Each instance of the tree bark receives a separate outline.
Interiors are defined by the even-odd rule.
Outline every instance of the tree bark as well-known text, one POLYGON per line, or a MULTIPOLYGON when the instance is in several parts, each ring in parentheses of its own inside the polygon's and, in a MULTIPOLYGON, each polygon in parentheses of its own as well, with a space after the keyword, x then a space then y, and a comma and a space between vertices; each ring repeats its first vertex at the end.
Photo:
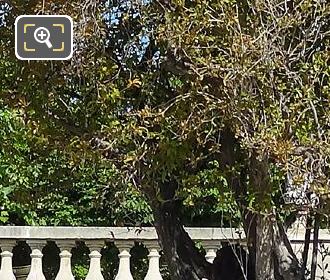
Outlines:
POLYGON ((306 228, 305 234, 304 249, 302 255, 302 270, 304 275, 303 275, 301 279, 304 280, 305 280, 305 271, 307 267, 308 256, 310 241, 311 233, 312 219, 310 215, 310 214, 307 215, 306 228))
POLYGON ((283 226, 276 221, 275 217, 271 215, 263 216, 259 214, 255 214, 255 228, 250 230, 247 234, 249 242, 249 252, 250 258, 255 258, 249 261, 254 262, 255 276, 255 280, 301 280, 302 275, 302 271, 298 261, 293 251, 290 243, 284 230, 283 226))
POLYGON ((273 229, 269 222, 269 218, 267 216, 266 218, 259 216, 256 224, 257 228, 256 231, 257 235, 255 239, 256 244, 255 249, 256 247, 256 258, 255 263, 256 279, 261 280, 275 280, 274 267, 274 262, 272 257, 273 245, 273 229))
POLYGON ((257 154, 252 154, 249 167, 249 171, 251 183, 250 190, 255 194, 257 203, 253 220, 247 215, 249 219, 244 223, 246 232, 250 246, 250 255, 254 259, 256 280, 301 280, 302 274, 302 270, 296 256, 293 251, 283 226, 277 217, 276 210, 271 207, 271 199, 272 187, 269 176, 269 165, 267 159, 259 160, 257 154))
POLYGON ((316 279, 317 261, 318 252, 319 238, 320 217, 320 214, 316 213, 315 214, 314 224, 313 237, 313 251, 312 256, 311 275, 311 280, 315 280, 316 279))
POLYGON ((178 216, 178 207, 176 201, 169 201, 162 204, 159 203, 157 207, 154 207, 155 228, 159 237, 159 241, 171 274, 171 279, 176 280, 200 280, 204 278, 211 280, 210 276, 211 264, 207 262, 205 258, 198 250, 188 234, 185 230, 178 216))

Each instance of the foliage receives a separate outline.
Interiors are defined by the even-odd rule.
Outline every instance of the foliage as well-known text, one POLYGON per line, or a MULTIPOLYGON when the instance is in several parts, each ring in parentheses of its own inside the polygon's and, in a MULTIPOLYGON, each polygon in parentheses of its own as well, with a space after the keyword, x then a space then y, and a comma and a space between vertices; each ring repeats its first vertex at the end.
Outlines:
MULTIPOLYGON (((43 6, 37 1, 12 1, 13 12, 8 16, 7 25, 1 28, 1 55, 0 60, 1 104, 10 114, 18 112, 24 124, 23 128, 15 128, 11 135, 16 156, 7 158, 10 153, 6 151, 5 162, 10 162, 14 171, 4 178, 5 188, 22 187, 32 193, 37 191, 42 180, 32 178, 60 171, 66 174, 60 183, 46 176, 45 186, 63 187, 70 195, 56 191, 55 197, 42 197, 40 204, 53 209, 59 205, 65 211, 49 210, 57 215, 49 223, 74 223, 80 217, 81 209, 88 209, 95 214, 95 208, 88 203, 96 197, 106 202, 100 213, 96 212, 100 223, 107 223, 104 210, 114 206, 111 199, 119 197, 122 203, 113 214, 112 221, 125 220, 127 211, 139 211, 128 218, 128 223, 137 219, 143 224, 151 220, 150 207, 154 211, 173 202, 192 210, 186 217, 197 215, 202 219, 210 215, 225 217, 225 225, 241 220, 246 226, 249 213, 266 217, 274 215, 275 219, 287 210, 282 193, 288 188, 302 190, 307 199, 301 205, 292 204, 289 211, 312 209, 327 215, 329 208, 329 79, 329 5, 322 0, 288 1, 203 0, 199 1, 76 1, 46 1, 43 6), (60 13, 71 15, 75 21, 75 54, 70 62, 24 62, 15 60, 13 52, 13 19, 17 14, 60 13), (43 146, 47 146, 45 158, 26 163, 32 151, 40 155, 43 146), (131 190, 127 196, 114 191, 118 186, 131 190), (311 194, 320 198, 317 206, 309 198, 311 194), (79 203, 79 207, 70 207, 70 197, 79 203), (57 171, 51 171, 52 162, 56 162, 57 171), (141 198, 141 194, 147 199, 148 205, 141 198)), ((6 221, 9 211, 6 207, 1 213, 1 220, 6 221)), ((37 215, 34 209, 26 220, 30 223, 37 215)), ((8 127, 8 116, 3 116, 8 127)))
MULTIPOLYGON (((247 158, 256 157, 281 170, 281 178, 271 191, 279 192, 282 184, 290 178, 293 188, 308 183, 308 190, 327 197, 327 172, 329 147, 327 126, 329 122, 327 97, 329 93, 327 83, 329 73, 327 50, 328 5, 317 1, 307 1, 286 6, 256 1, 249 6, 245 2, 233 1, 172 2, 169 7, 158 3, 112 2, 84 5, 78 1, 71 3, 46 3, 44 7, 32 1, 27 5, 13 1, 14 10, 7 18, 7 25, 1 28, 2 35, 1 84, 2 104, 15 108, 31 131, 52 147, 60 147, 73 162, 95 151, 102 154, 104 162, 121 174, 121 181, 158 192, 159 186, 173 176, 182 188, 177 195, 184 200, 186 205, 192 204, 190 192, 199 187, 197 180, 187 188, 184 184, 199 174, 211 172, 204 162, 211 161, 220 151, 223 128, 229 125, 247 158), (75 55, 72 62, 20 62, 13 58, 13 39, 13 17, 21 13, 34 13, 41 10, 48 13, 63 12, 71 15, 75 21, 75 55)), ((29 172, 35 177, 41 168, 40 163, 18 173, 29 172)), ((258 190, 251 186, 250 206, 256 207, 254 195, 258 190)), ((209 191, 193 192, 197 199, 210 196, 209 191)), ((15 177, 11 180, 33 186, 26 178, 15 177)), ((218 185, 211 196, 223 193, 230 197, 231 190, 221 192, 218 185)), ((132 202, 124 203, 128 208, 134 204, 143 211, 148 207, 132 202)), ((221 162, 216 172, 230 173, 221 162)), ((83 175, 85 166, 80 162, 79 173, 83 175)), ((57 150, 49 153, 54 161, 57 156, 57 150)), ((23 139, 22 145, 19 149, 29 149, 23 139)), ((99 192, 97 188, 86 196, 92 196, 99 192)), ((7 210, 2 213, 2 220, 6 220, 7 210)), ((77 210, 67 209, 69 213, 77 210)))
MULTIPOLYGON (((193 2, 173 1, 170 9, 165 10, 166 23, 158 27, 158 41, 166 43, 168 47, 167 51, 175 55, 176 67, 182 66, 180 82, 185 85, 175 88, 176 96, 164 109, 165 119, 171 119, 171 129, 180 141, 184 141, 193 133, 198 140, 205 145, 209 145, 211 151, 217 149, 217 135, 221 132, 222 126, 229 125, 249 157, 257 156, 259 160, 266 161, 282 170, 283 180, 288 176, 298 185, 308 182, 310 192, 325 188, 328 183, 329 125, 328 79, 329 75, 328 55, 329 37, 326 32, 329 25, 329 5, 321 1, 304 1, 304 3, 293 3, 290 7, 276 1, 267 2, 255 1, 249 4, 243 1, 207 1, 193 2), (184 104, 190 104, 186 116, 182 114, 184 104)), ((150 114, 159 115, 156 110, 150 114)))
MULTIPOLYGON (((17 214, 9 221, 18 224, 69 224, 73 225, 92 224, 147 224, 152 220, 150 208, 132 186, 126 169, 122 179, 118 178, 123 166, 122 162, 130 164, 130 159, 134 159, 134 148, 139 144, 133 137, 142 133, 138 120, 127 115, 129 107, 139 106, 144 111, 143 105, 145 97, 152 102, 158 102, 153 92, 150 97, 139 95, 138 91, 143 90, 140 78, 132 72, 137 70, 149 73, 157 70, 157 50, 143 49, 138 58, 126 51, 136 38, 140 38, 154 20, 149 19, 145 22, 141 11, 138 16, 132 8, 122 4, 117 7, 115 3, 95 7, 90 5, 81 13, 82 4, 78 1, 74 5, 45 3, 49 13, 61 10, 71 15, 75 20, 76 48, 73 63, 59 62, 19 62, 13 56, 13 49, 7 46, 13 46, 13 26, 9 24, 14 19, 9 17, 7 25, 2 27, 2 58, 0 62, 1 74, 1 97, 3 106, 9 113, 13 107, 18 122, 22 121, 25 135, 26 154, 35 153, 33 162, 23 156, 22 163, 27 168, 38 168, 38 174, 25 174, 21 180, 30 180, 25 186, 17 185, 15 193, 21 193, 26 201, 21 201, 13 194, 7 200, 7 206, 3 213, 4 221, 8 211, 17 214), (129 186, 129 192, 114 191, 118 186, 120 190, 129 186), (85 16, 90 13, 96 16, 97 22, 89 16, 85 16), (127 28, 134 34, 127 36, 127 28), (149 56, 153 61, 149 70, 149 56), (89 21, 81 23, 84 16, 89 21), (118 207, 113 204, 113 200, 118 201, 118 207), (93 45, 94 49, 88 48, 86 44, 93 45), (35 200, 27 193, 34 193, 35 200), (114 147, 109 144, 115 138, 114 147), (97 159, 97 153, 103 156, 97 159), (107 15, 100 20, 100 15, 107 15), (103 33, 106 28, 110 33, 103 33), (117 19, 108 21, 109 17, 117 19), (128 157, 122 158, 123 153, 128 157), (79 59, 85 62, 78 63, 79 59)), ((27 6, 13 1, 14 11, 10 16, 14 17, 21 12, 25 14, 41 10, 37 2, 27 6)), ((210 195, 201 193, 196 199, 200 200, 210 195)), ((170 150, 164 145, 163 149, 166 153, 170 150)), ((23 170, 12 172, 21 175, 23 170)), ((151 138, 157 137, 156 133, 152 133, 151 138)), ((10 134, 7 138, 15 137, 10 134)), ((8 182, 2 184, 8 186, 8 182)), ((21 152, 17 151, 19 157, 21 152)))
POLYGON ((52 146, 44 135, 38 135, 24 123, 20 113, 4 107, 0 112, 1 134, 0 174, 1 206, 1 223, 37 225, 96 225, 119 224, 131 224, 140 222, 145 224, 150 223, 152 217, 148 214, 149 210, 142 197, 137 195, 136 192, 123 192, 120 186, 114 187, 118 171, 110 164, 90 154, 78 157, 52 146), (106 205, 105 194, 112 202, 112 206, 106 205))

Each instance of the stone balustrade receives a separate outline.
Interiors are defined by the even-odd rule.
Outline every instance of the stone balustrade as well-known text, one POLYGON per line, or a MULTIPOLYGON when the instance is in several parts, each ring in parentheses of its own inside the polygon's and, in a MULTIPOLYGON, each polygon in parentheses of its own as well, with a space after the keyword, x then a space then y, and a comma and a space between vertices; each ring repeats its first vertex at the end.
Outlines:
MULTIPOLYGON (((89 270, 85 280, 105 280, 102 274, 101 259, 102 256, 101 251, 107 242, 113 242, 118 250, 119 263, 115 280, 134 280, 130 268, 131 249, 135 243, 143 244, 148 250, 149 267, 144 279, 147 280, 161 280, 162 276, 160 272, 159 262, 160 258, 160 249, 156 232, 154 228, 99 227, 28 227, 0 226, 0 237, 1 259, 0 280, 16 280, 13 270, 12 260, 13 258, 13 248, 20 242, 24 242, 31 248, 31 265, 27 280, 46 280, 43 271, 43 249, 48 242, 55 242, 59 252, 59 269, 57 273, 56 280, 74 280, 71 263, 72 249, 76 246, 77 242, 83 242, 89 250, 89 270)), ((206 253, 205 258, 212 263, 216 256, 216 251, 225 243, 241 243, 244 247, 244 235, 242 230, 223 228, 185 228, 193 240, 200 242, 206 253)), ((290 232, 290 239, 296 252, 301 252, 304 241, 304 232, 301 230, 290 232)), ((323 229, 320 233, 319 238, 323 248, 330 249, 330 236, 329 231, 323 229)), ((319 279, 330 279, 330 272, 320 271, 319 267, 318 275, 319 279)), ((319 261, 330 263, 330 258, 325 257, 320 253, 319 261)))

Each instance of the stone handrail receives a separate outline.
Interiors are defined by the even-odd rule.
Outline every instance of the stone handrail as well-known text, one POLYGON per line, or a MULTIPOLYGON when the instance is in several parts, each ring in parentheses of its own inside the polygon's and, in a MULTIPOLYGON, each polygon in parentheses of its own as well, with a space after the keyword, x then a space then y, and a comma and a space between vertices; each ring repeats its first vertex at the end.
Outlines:
MULTIPOLYGON (((155 229, 150 227, 139 228, 117 227, 40 227, 0 226, 0 247, 2 251, 1 256, 0 280, 16 280, 13 270, 12 263, 13 254, 12 251, 18 241, 25 241, 30 247, 32 251, 31 255, 31 268, 26 280, 45 280, 42 268, 42 259, 43 255, 42 250, 48 241, 54 241, 60 250, 60 267, 57 275, 56 280, 74 280, 71 268, 71 250, 75 245, 77 241, 82 241, 89 248, 90 265, 86 280, 104 280, 101 271, 101 250, 104 246, 106 241, 114 242, 119 251, 119 265, 117 275, 114 280, 133 280, 130 268, 130 249, 134 246, 134 242, 138 242, 144 244, 149 251, 149 268, 144 280, 161 280, 162 278, 159 267, 160 249, 158 243, 158 238, 155 229)), ((185 228, 192 239, 201 243, 206 252, 206 259, 212 263, 216 256, 216 251, 221 247, 221 243, 225 242, 245 244, 244 234, 241 229, 219 228, 185 228)), ((291 229, 289 236, 294 249, 298 252, 300 251, 304 241, 304 230, 297 230, 291 229)), ((321 230, 319 236, 319 240, 326 248, 330 248, 330 235, 328 230, 321 230)))

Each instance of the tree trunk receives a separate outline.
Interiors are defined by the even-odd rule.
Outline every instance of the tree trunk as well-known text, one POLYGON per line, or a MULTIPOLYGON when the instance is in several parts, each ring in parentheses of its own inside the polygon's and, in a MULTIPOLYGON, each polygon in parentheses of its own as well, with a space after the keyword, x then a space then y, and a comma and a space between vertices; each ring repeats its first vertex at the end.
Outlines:
POLYGON ((170 201, 165 203, 159 203, 154 209, 155 227, 159 237, 159 241, 161 246, 171 274, 171 279, 176 280, 200 280, 204 278, 211 280, 210 275, 211 264, 207 262, 204 256, 199 252, 194 243, 184 229, 178 216, 178 209, 176 201, 170 201))
MULTIPOLYGON (((217 275, 212 274, 215 268, 206 261, 204 256, 199 252, 194 243, 184 229, 178 216, 178 206, 176 201, 170 201, 162 204, 160 202, 157 207, 154 207, 155 225, 159 238, 160 243, 173 280, 200 280, 204 278, 211 280, 219 279, 217 275)), ((289 241, 282 225, 278 224, 274 216, 270 216, 255 215, 256 219, 255 228, 250 227, 250 235, 249 240, 255 245, 250 247, 250 257, 255 256, 254 265, 255 277, 249 276, 245 279, 268 280, 302 280, 302 271, 298 261, 292 249, 289 241)))
POLYGON ((255 214, 244 215, 247 219, 244 224, 250 247, 250 255, 254 259, 256 280, 301 280, 302 276, 302 270, 296 256, 293 251, 283 226, 277 217, 275 210, 271 206, 272 204, 270 195, 273 190, 269 175, 269 164, 267 159, 258 159, 257 153, 253 153, 250 159, 249 171, 250 177, 250 190, 256 197, 255 214), (261 215, 261 212, 266 213, 261 215))
POLYGON ((305 280, 305 271, 307 267, 308 257, 308 255, 310 244, 311 233, 312 219, 310 215, 310 213, 308 213, 306 223, 305 239, 304 244, 304 249, 302 255, 302 270, 304 274, 301 279, 304 280, 305 280))
POLYGON ((315 213, 314 227, 313 234, 313 251, 312 255, 311 274, 311 280, 315 280, 316 279, 317 261, 318 252, 319 238, 320 217, 320 215, 319 213, 315 213))
POLYGON ((256 244, 255 249, 256 247, 256 257, 255 264, 256 280, 275 280, 274 265, 273 254, 273 229, 269 221, 269 217, 266 218, 259 216, 256 223, 256 236, 255 240, 256 244))
POLYGON ((263 216, 259 214, 254 214, 255 222, 250 220, 250 224, 255 226, 254 230, 252 225, 248 231, 246 231, 248 239, 250 258, 255 258, 249 261, 254 264, 255 270, 255 280, 302 280, 302 270, 296 257, 293 251, 290 243, 282 225, 277 222, 274 215, 263 216))
MULTIPOLYGON (((272 188, 269 178, 269 167, 267 161, 259 161, 256 155, 252 155, 240 172, 233 172, 228 174, 228 181, 234 191, 236 200, 243 215, 243 220, 249 251, 248 261, 252 271, 247 279, 252 280, 301 280, 302 271, 298 261, 292 249, 284 228, 279 222, 271 207, 271 196, 272 188), (256 194, 256 200, 258 204, 254 212, 248 210, 246 197, 248 190, 256 194), (263 216, 258 209, 265 209, 261 212, 269 212, 263 216)), ((145 193, 152 205, 157 233, 173 280, 200 280, 204 278, 211 280, 218 280, 217 276, 212 273, 215 269, 196 248, 194 243, 184 229, 179 218, 179 208, 180 202, 174 200, 177 185, 175 181, 170 181, 160 187, 161 199, 166 202, 157 201, 155 190, 146 189, 145 193)), ((220 153, 222 166, 233 166, 245 157, 235 148, 235 140, 234 135, 227 131, 222 140, 222 152, 220 153)))

